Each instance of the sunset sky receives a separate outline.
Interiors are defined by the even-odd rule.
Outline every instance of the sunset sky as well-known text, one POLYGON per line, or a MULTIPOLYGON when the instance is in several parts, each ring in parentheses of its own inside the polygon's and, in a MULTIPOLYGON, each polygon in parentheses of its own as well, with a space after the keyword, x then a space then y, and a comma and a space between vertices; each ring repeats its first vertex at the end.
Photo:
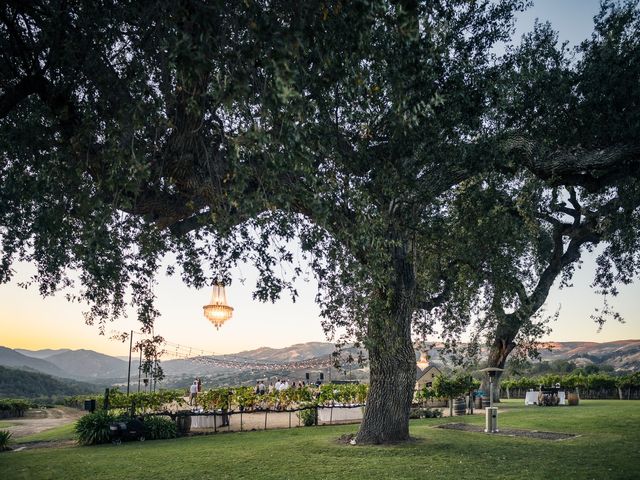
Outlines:
MULTIPOLYGON (((251 289, 255 282, 255 272, 247 265, 234 272, 234 282, 227 292, 228 301, 235 309, 233 318, 218 331, 202 316, 202 306, 209 300, 210 290, 195 291, 184 286, 178 277, 159 277, 157 289, 157 306, 162 315, 156 323, 156 332, 172 342, 208 352, 229 353, 265 346, 282 347, 301 342, 326 340, 320 327, 319 310, 314 301, 317 286, 312 279, 307 283, 300 281, 298 287, 300 298, 294 305, 287 297, 275 304, 263 304, 251 299, 251 289), (238 280, 241 276, 248 278, 244 287, 238 280)), ((68 303, 61 295, 43 300, 35 287, 25 291, 16 284, 28 278, 35 271, 31 265, 19 264, 15 266, 18 273, 12 283, 0 286, 0 345, 12 348, 54 348, 91 349, 113 355, 127 355, 128 346, 108 339, 110 331, 125 331, 138 329, 134 314, 106 327, 107 336, 99 336, 97 327, 85 325, 82 315, 83 305, 68 303)), ((640 338, 640 282, 622 287, 619 296, 610 302, 625 318, 627 324, 609 322, 599 334, 589 316, 603 302, 589 287, 593 276, 594 266, 593 256, 589 256, 574 277, 574 287, 562 290, 554 289, 547 302, 549 312, 554 312, 561 304, 560 316, 549 339, 560 341, 605 341, 640 338)), ((592 29, 592 17, 598 10, 599 1, 593 0, 537 0, 535 7, 520 16, 517 28, 519 35, 531 29, 535 18, 551 21, 554 27, 560 31, 560 38, 574 44, 587 37, 592 29)))

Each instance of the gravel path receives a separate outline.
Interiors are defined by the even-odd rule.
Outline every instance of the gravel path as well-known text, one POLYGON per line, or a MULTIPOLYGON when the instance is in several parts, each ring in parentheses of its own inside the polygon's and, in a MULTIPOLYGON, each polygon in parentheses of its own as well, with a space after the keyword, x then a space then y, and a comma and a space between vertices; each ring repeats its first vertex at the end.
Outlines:
MULTIPOLYGON (((500 429, 500 431, 494 434, 498 435, 524 437, 546 440, 562 440, 576 437, 577 435, 573 434, 553 432, 548 432, 532 430, 510 429, 500 429)), ((484 432, 484 427, 477 425, 458 423, 449 423, 437 426, 436 428, 450 429, 457 430, 475 432, 484 432)))
POLYGON ((11 432, 14 439, 41 432, 52 428, 70 423, 81 417, 85 412, 66 407, 56 407, 47 409, 29 410, 25 413, 25 417, 8 419, 6 421, 14 424, 5 428, 11 432))

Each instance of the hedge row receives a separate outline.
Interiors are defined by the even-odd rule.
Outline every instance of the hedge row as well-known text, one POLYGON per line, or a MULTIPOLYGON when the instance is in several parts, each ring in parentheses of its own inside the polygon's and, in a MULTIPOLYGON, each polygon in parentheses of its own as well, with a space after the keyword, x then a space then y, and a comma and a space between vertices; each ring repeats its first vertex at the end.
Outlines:
POLYGON ((0 417, 6 418, 9 417, 20 417, 24 416, 24 412, 30 408, 36 406, 28 400, 20 399, 0 399, 0 417))
POLYGON ((549 374, 533 377, 522 377, 515 379, 503 379, 500 386, 504 389, 523 389, 536 388, 540 386, 550 386, 559 383, 562 387, 570 389, 597 390, 612 390, 617 389, 640 388, 640 371, 632 374, 620 376, 611 375, 606 373, 596 373, 587 375, 577 374, 549 374))

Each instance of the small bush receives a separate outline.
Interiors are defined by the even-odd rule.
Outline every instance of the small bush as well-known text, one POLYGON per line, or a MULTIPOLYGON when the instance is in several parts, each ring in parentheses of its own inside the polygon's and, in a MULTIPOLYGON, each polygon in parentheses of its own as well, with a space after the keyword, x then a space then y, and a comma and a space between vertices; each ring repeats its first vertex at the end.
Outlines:
POLYGON ((424 410, 423 415, 424 413, 424 418, 441 418, 442 416, 442 410, 440 409, 432 409, 428 408, 424 410))
POLYGON ((410 410, 409 419, 430 418, 438 418, 442 417, 442 409, 420 408, 413 408, 410 410))
POLYGON ((75 430, 78 437, 78 443, 85 445, 90 445, 106 443, 110 442, 110 424, 116 420, 115 416, 107 411, 99 410, 95 412, 85 415, 78 420, 75 426, 75 430))
POLYGON ((148 416, 144 418, 144 424, 145 438, 149 440, 176 438, 177 434, 177 427, 175 423, 166 417, 156 416, 148 416))
POLYGON ((0 451, 10 450, 10 447, 8 446, 12 433, 6 430, 0 430, 0 451))
POLYGON ((316 421, 316 412, 315 408, 310 408, 308 409, 302 410, 297 413, 298 416, 302 422, 304 426, 311 426, 315 425, 316 421))
POLYGON ((422 409, 418 408, 411 408, 409 415, 409 418, 412 419, 417 419, 422 418, 422 409))

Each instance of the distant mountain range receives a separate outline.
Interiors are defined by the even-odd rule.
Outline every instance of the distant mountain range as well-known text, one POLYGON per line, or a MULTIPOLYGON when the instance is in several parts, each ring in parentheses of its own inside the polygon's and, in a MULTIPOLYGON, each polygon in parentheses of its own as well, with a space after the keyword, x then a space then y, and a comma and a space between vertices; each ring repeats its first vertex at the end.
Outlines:
POLYGON ((0 347, 0 365, 20 369, 29 369, 57 377, 65 377, 72 378, 68 373, 56 365, 42 358, 28 356, 11 349, 4 347, 0 347))
MULTIPOLYGON (((120 383, 127 378, 128 361, 89 350, 50 349, 33 351, 24 349, 11 349, 0 346, 0 365, 8 367, 35 371, 58 377, 101 384, 105 382, 120 383)), ((625 340, 605 343, 585 342, 554 342, 543 345, 552 349, 541 348, 541 360, 570 360, 581 366, 588 364, 609 365, 618 370, 640 370, 640 340, 625 340)), ((244 382, 262 375, 287 375, 287 372, 279 372, 241 371, 236 368, 216 366, 207 361, 208 356, 183 359, 161 361, 167 379, 163 384, 183 385, 190 377, 199 376, 209 379, 210 382, 224 384, 239 381, 244 382)), ((265 347, 222 356, 231 359, 259 362, 293 362, 328 356, 334 351, 334 345, 327 342, 309 342, 278 349, 265 347)), ((432 363, 438 364, 441 360, 436 347, 428 352, 432 363)), ((132 382, 137 382, 138 361, 133 361, 131 370, 132 382)), ((360 377, 356 366, 352 375, 360 377)))
POLYGON ((571 360, 579 366, 591 364, 598 364, 610 365, 616 370, 640 370, 640 340, 622 340, 603 343, 589 342, 550 342, 543 345, 544 349, 540 352, 543 360, 571 360))
POLYGON ((35 358, 45 359, 56 354, 67 352, 71 351, 71 349, 44 349, 35 351, 31 350, 21 349, 13 349, 17 352, 23 355, 35 358))

